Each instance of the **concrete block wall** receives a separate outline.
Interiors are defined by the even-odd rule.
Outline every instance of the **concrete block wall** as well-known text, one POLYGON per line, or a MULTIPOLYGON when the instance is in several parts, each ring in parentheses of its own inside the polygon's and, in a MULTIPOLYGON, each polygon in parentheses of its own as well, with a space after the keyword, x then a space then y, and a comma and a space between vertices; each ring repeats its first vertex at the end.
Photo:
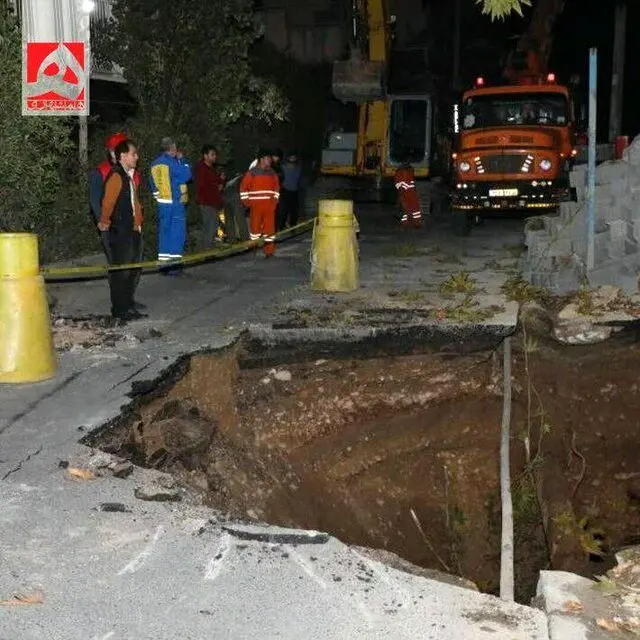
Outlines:
POLYGON ((577 190, 577 202, 562 203, 557 213, 530 218, 525 225, 525 240, 526 250, 521 261, 523 276, 532 284, 544 286, 559 294, 569 293, 584 284, 591 286, 610 284, 619 286, 628 294, 638 293, 638 275, 640 271, 640 135, 626 150, 622 159, 603 162, 596 167, 596 222, 594 268, 587 271, 587 168, 585 164, 575 166, 570 177, 571 186, 577 190))

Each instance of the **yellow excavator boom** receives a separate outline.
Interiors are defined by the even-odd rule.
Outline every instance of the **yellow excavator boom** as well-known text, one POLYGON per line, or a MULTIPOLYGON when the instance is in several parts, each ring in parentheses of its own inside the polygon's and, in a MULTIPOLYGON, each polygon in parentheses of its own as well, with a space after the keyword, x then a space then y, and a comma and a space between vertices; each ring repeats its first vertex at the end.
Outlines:
POLYGON ((388 56, 389 39, 387 25, 387 18, 384 4, 384 0, 355 0, 352 8, 355 16, 366 25, 366 53, 357 47, 352 47, 350 60, 334 62, 332 83, 334 96, 341 101, 361 104, 376 100, 383 100, 386 94, 386 68, 388 56))

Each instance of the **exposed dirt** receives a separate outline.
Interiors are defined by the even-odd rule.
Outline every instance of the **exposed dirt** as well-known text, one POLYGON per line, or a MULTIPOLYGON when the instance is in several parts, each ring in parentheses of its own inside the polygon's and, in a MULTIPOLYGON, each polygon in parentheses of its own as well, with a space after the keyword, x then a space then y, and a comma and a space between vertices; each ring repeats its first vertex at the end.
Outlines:
POLYGON ((53 313, 52 318, 52 329, 54 348, 58 351, 93 351, 118 347, 135 347, 147 340, 160 337, 162 333, 154 329, 141 328, 134 332, 126 327, 115 327, 110 317, 106 316, 93 316, 81 318, 63 317, 53 313))
MULTIPOLYGON (((100 445, 142 464, 167 469, 203 493, 211 504, 232 516, 328 531, 348 543, 387 549, 416 564, 457 574, 473 580, 484 592, 498 590, 500 543, 499 439, 502 404, 502 365, 500 353, 489 352, 463 357, 428 355, 358 360, 329 360, 270 369, 240 370, 235 349, 220 354, 193 356, 188 372, 167 392, 142 398, 134 416, 102 437, 100 445)), ((640 414, 639 345, 634 342, 554 349, 528 341, 515 336, 513 369, 512 468, 516 545, 517 599, 529 601, 540 569, 550 566, 593 576, 613 566, 612 550, 640 540, 640 460, 636 441, 640 414), (531 463, 525 466, 528 443, 531 463)))

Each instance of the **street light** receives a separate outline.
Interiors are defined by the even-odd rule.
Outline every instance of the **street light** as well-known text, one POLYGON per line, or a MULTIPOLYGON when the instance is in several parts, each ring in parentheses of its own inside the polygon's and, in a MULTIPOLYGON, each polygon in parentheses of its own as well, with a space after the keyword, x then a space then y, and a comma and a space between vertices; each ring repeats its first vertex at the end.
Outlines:
POLYGON ((83 0, 82 2, 81 9, 82 7, 82 12, 87 14, 91 13, 95 10, 96 6, 96 4, 94 0, 83 0))

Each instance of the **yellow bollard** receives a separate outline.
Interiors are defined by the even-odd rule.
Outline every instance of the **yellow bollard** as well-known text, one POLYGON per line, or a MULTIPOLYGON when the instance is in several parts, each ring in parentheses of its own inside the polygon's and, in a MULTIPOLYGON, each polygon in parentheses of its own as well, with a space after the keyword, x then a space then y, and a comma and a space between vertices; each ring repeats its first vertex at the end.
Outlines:
POLYGON ((356 236, 357 224, 353 211, 353 202, 346 200, 321 200, 313 233, 311 261, 311 288, 317 291, 350 292, 359 288, 358 262, 358 248, 356 236))
POLYGON ((54 349, 44 280, 39 271, 37 235, 25 233, 0 233, 0 383, 29 383, 43 381, 54 376, 58 368, 54 349))

